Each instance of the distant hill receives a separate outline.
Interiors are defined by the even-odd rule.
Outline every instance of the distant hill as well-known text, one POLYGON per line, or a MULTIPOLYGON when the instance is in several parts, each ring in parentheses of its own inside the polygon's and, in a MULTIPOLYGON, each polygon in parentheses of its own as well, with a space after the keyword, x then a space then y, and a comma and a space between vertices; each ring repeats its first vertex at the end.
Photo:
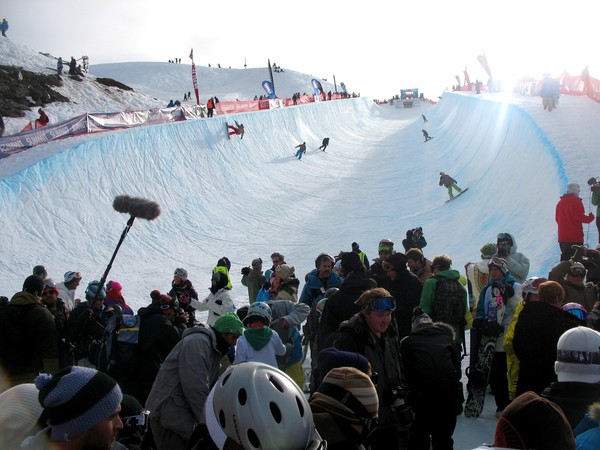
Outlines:
MULTIPOLYGON (((8 38, 0 39, 0 60, 5 68, 0 68, 0 114, 4 117, 6 126, 5 135, 19 132, 25 125, 38 117, 37 109, 42 106, 53 124, 89 112, 115 112, 125 110, 149 109, 166 106, 170 99, 182 101, 184 93, 193 92, 191 73, 191 64, 173 64, 166 62, 137 62, 93 65, 93 54, 90 58, 90 72, 83 77, 69 77, 64 70, 62 77, 58 77, 56 70, 57 56, 37 52, 8 38)), ((209 97, 216 96, 222 101, 249 100, 264 94, 260 83, 269 78, 268 68, 238 69, 197 67, 200 102, 204 104, 209 97)), ((312 93, 311 76, 283 68, 283 72, 273 72, 276 94, 281 97, 291 97, 295 92, 312 93)), ((324 91, 335 90, 334 84, 321 80, 324 91)), ((66 69, 71 56, 63 57, 66 69)))

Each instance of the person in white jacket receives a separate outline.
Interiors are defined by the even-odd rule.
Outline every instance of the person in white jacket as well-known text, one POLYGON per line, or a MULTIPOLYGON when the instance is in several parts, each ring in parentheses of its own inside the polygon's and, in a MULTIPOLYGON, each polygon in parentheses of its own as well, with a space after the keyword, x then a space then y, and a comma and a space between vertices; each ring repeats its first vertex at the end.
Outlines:
POLYGON ((235 306, 230 294, 229 288, 227 290, 228 278, 224 272, 214 272, 212 275, 210 293, 204 300, 198 301, 192 298, 190 303, 192 307, 198 311, 208 311, 208 317, 206 321, 206 325, 213 326, 218 318, 228 312, 235 312, 235 306))
MULTIPOLYGON (((234 364, 251 361, 264 363, 276 368, 278 367, 276 356, 282 356, 286 354, 286 347, 283 343, 278 333, 273 331, 270 327, 272 316, 270 307, 265 302, 254 302, 248 309, 247 315, 243 322, 245 327, 244 333, 237 341, 234 364)), ((291 352, 292 346, 291 343, 288 346, 291 352)))

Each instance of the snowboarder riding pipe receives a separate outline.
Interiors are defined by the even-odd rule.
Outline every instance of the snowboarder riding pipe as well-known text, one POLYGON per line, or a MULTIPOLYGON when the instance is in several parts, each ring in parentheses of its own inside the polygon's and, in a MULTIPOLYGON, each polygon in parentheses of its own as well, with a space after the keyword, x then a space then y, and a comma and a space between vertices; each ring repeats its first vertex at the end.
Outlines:
POLYGON ((117 253, 120 247, 128 233, 136 217, 148 220, 153 220, 159 216, 161 212, 160 207, 157 203, 146 199, 127 196, 116 196, 113 202, 113 207, 116 211, 121 213, 130 214, 130 217, 123 232, 110 261, 100 281, 100 285, 96 292, 94 299, 95 303, 111 269, 117 253))

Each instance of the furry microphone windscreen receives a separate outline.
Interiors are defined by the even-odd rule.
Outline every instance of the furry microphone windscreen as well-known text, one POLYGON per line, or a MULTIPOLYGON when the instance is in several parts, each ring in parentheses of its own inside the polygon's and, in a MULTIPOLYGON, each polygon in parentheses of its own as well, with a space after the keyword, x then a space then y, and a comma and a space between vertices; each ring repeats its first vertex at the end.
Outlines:
POLYGON ((117 212, 130 214, 132 216, 148 220, 153 220, 160 215, 161 211, 158 203, 142 198, 126 196, 118 196, 114 198, 113 207, 117 212))

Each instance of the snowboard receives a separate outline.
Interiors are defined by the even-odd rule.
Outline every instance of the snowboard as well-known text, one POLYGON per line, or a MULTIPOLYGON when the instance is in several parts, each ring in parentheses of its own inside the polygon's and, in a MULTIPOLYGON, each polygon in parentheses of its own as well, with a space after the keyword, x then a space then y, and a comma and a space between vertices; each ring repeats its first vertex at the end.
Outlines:
POLYGON ((447 203, 455 199, 461 195, 468 190, 468 186, 466 189, 465 187, 462 191, 445 201, 445 203, 447 203))
POLYGON ((225 120, 225 124, 226 134, 227 137, 230 141, 231 138, 229 134, 229 126, 227 122, 225 120))
MULTIPOLYGON (((483 327, 479 331, 482 335, 474 368, 470 365, 466 370, 466 374, 468 379, 467 386, 467 397, 464 407, 464 413, 465 417, 479 417, 483 409, 486 389, 488 385, 491 365, 493 360, 498 333, 491 334, 484 332, 483 327)), ((493 324, 495 328, 499 328, 505 311, 505 302, 497 287, 493 287, 490 299, 490 306, 488 310, 487 324, 493 324)))

